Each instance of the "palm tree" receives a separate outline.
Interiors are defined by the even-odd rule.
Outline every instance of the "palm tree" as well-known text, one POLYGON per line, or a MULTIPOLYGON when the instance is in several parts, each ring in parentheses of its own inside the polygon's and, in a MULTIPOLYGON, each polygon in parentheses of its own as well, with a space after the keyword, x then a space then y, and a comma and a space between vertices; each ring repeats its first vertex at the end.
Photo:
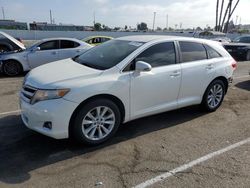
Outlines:
POLYGON ((218 28, 218 14, 219 4, 219 0, 217 0, 216 7, 216 22, 215 29, 217 32, 218 28))

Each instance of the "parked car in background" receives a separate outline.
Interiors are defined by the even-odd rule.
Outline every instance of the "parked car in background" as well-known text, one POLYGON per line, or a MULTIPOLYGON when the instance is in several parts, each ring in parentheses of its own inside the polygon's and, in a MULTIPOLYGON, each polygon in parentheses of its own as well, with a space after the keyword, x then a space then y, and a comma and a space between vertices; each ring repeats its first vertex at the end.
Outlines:
POLYGON ((249 43, 250 45, 250 35, 246 36, 240 36, 235 38, 232 42, 237 43, 249 43))
POLYGON ((19 40, 14 38, 6 33, 0 31, 0 57, 1 55, 2 54, 8 52, 19 51, 23 51, 25 48, 24 44, 19 40))
POLYGON ((93 46, 96 46, 101 44, 114 38, 107 36, 92 36, 88 37, 81 40, 93 46))
POLYGON ((200 104, 205 110, 212 112, 219 108, 227 91, 229 83, 232 79, 233 72, 236 67, 236 62, 218 42, 184 37, 156 36, 143 35, 139 36, 130 36, 114 39, 91 49, 76 58, 57 61, 34 69, 25 77, 20 95, 21 116, 24 123, 27 127, 48 136, 58 139, 67 138, 71 136, 84 143, 91 144, 100 144, 114 135, 120 124, 139 118, 191 105, 200 104))
POLYGON ((216 41, 221 42, 231 42, 231 41, 227 36, 226 38, 226 34, 221 32, 215 31, 202 31, 204 32, 194 33, 194 37, 199 38, 207 39, 216 41))
POLYGON ((0 67, 3 73, 9 76, 16 76, 24 71, 28 71, 34 68, 39 66, 50 62, 68 58, 71 58, 81 54, 82 53, 92 47, 92 46, 84 42, 77 39, 69 38, 51 38, 49 39, 44 39, 36 43, 30 47, 26 49, 24 47, 20 50, 15 51, 15 53, 3 53, 0 57, 0 67))
POLYGON ((234 40, 234 42, 230 43, 223 43, 224 48, 237 60, 242 61, 250 61, 250 43, 238 43, 235 41, 239 41, 242 39, 236 39, 238 40, 234 40))

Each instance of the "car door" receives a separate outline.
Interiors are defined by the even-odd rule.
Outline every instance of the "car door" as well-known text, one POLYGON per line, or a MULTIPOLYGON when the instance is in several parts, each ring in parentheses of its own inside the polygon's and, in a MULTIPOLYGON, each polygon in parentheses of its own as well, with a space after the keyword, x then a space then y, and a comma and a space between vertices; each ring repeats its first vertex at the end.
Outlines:
POLYGON ((203 44, 201 43, 186 41, 180 41, 179 44, 180 48, 181 60, 182 76, 182 80, 179 97, 178 102, 179 107, 183 107, 188 105, 197 104, 201 102, 204 93, 208 85, 214 77, 215 72, 214 71, 214 59, 208 59, 207 53, 205 48, 203 44))
POLYGON ((181 79, 181 70, 180 66, 177 62, 176 50, 174 42, 165 42, 163 43, 155 44, 144 51, 134 59, 133 64, 137 61, 143 61, 150 64, 152 66, 152 70, 148 72, 141 72, 139 73, 135 71, 131 73, 131 86, 130 93, 131 117, 132 119, 141 117, 143 116, 161 112, 172 109, 175 109, 177 106, 177 100, 180 87, 181 79))
POLYGON ((80 54, 85 50, 77 47, 81 46, 80 45, 80 44, 74 41, 68 40, 60 40, 60 48, 58 52, 59 54, 59 59, 63 59, 70 58, 74 57, 80 54))
POLYGON ((58 60, 59 58, 58 54, 59 46, 59 41, 57 40, 50 40, 52 41, 48 41, 44 42, 37 46, 29 52, 28 57, 29 64, 31 68, 34 68, 41 65, 58 60))

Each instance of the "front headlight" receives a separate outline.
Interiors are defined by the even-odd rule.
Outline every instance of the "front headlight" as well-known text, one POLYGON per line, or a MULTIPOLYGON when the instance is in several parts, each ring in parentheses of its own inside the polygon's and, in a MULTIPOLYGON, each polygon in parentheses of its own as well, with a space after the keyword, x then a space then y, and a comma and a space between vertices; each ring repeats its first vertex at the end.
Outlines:
POLYGON ((31 104, 35 104, 37 102, 46 100, 62 98, 64 96, 71 90, 69 89, 54 89, 56 90, 52 89, 54 90, 38 90, 36 91, 34 96, 32 97, 31 104))

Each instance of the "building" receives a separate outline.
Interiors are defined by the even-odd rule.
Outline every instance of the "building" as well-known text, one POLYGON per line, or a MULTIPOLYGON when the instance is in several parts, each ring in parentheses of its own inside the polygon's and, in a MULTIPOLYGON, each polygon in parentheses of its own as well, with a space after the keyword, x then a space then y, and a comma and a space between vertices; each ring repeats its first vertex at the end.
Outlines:
POLYGON ((29 24, 30 28, 30 30, 35 30, 52 31, 84 31, 85 27, 83 26, 72 25, 58 24, 60 25, 54 24, 50 24, 46 22, 34 22, 29 24))
POLYGON ((0 20, 0 29, 7 29, 22 30, 28 30, 28 24, 25 22, 17 22, 14 20, 0 20))

